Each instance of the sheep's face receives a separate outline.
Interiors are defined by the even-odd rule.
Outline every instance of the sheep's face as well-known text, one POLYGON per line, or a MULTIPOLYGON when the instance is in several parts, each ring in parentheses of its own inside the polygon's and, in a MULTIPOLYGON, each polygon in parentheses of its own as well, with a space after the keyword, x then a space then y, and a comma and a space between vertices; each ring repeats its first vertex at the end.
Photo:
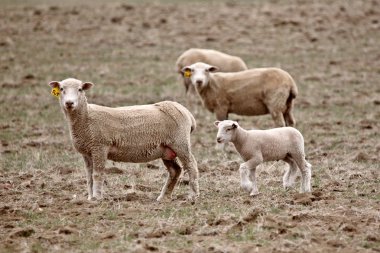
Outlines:
POLYGON ((188 66, 184 67, 181 71, 185 79, 189 78, 191 82, 191 84, 195 86, 195 88, 200 89, 204 88, 209 83, 210 73, 210 72, 214 72, 218 71, 218 68, 214 66, 209 65, 205 63, 199 62, 198 62, 188 66))
POLYGON ((218 129, 218 131, 216 141, 219 143, 227 143, 233 140, 234 138, 237 127, 239 126, 237 122, 235 121, 227 120, 223 120, 225 121, 215 121, 214 124, 218 129))
POLYGON ((84 91, 90 89, 94 84, 87 82, 83 82, 76 79, 70 78, 59 82, 57 81, 53 81, 48 84, 53 88, 59 88, 59 93, 60 103, 63 110, 67 112, 74 111, 78 108, 79 105, 86 101, 84 91))

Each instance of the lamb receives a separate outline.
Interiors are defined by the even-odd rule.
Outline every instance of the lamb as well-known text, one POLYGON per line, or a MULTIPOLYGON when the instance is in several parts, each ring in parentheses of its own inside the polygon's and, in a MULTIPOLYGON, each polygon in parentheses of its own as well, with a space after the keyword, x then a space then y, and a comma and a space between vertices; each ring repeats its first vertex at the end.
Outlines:
POLYGON ((276 68, 258 68, 232 73, 215 73, 219 68, 205 63, 199 62, 182 68, 182 73, 191 72, 190 80, 192 84, 201 98, 204 106, 211 112, 215 112, 217 120, 224 120, 228 119, 228 114, 232 113, 249 116, 262 115, 270 113, 277 127, 288 126, 295 126, 295 120, 292 112, 294 104, 294 100, 298 93, 297 87, 291 76, 283 70, 276 68))
POLYGON ((311 187, 310 183, 311 177, 311 164, 306 161, 304 149, 304 140, 302 135, 297 129, 290 127, 277 128, 266 130, 246 130, 239 126, 238 122, 227 120, 222 121, 215 121, 214 124, 218 128, 217 139, 217 143, 225 143, 232 142, 240 155, 244 161, 240 166, 241 187, 249 192, 252 197, 259 194, 257 187, 255 174, 257 165, 267 161, 273 161, 282 160, 289 164, 289 168, 286 171, 283 177, 283 184, 284 188, 292 187, 297 176, 297 169, 300 170, 302 179, 301 180, 300 192, 311 192, 311 187))
POLYGON ((186 66, 188 66, 197 62, 203 62, 212 65, 217 66, 221 72, 235 72, 245 70, 247 70, 247 67, 243 60, 239 57, 226 54, 215 50, 207 49, 191 48, 186 51, 179 56, 176 62, 176 70, 183 78, 184 85, 186 90, 186 93, 189 94, 188 91, 194 92, 190 79, 187 76, 183 74, 182 69, 186 66))
POLYGON ((72 141, 75 148, 83 157, 86 167, 87 177, 88 199, 101 199, 104 169, 107 159, 119 162, 126 162, 139 163, 146 162, 161 158, 168 172, 168 177, 157 199, 158 202, 165 196, 171 196, 183 168, 188 171, 190 188, 189 198, 193 199, 199 196, 198 175, 197 163, 191 151, 190 135, 197 125, 193 115, 184 107, 177 102, 165 101, 154 104, 112 108, 88 103, 84 92, 94 86, 92 83, 70 78, 59 82, 53 81, 49 83, 53 90, 59 90, 59 99, 61 108, 68 122, 72 141))

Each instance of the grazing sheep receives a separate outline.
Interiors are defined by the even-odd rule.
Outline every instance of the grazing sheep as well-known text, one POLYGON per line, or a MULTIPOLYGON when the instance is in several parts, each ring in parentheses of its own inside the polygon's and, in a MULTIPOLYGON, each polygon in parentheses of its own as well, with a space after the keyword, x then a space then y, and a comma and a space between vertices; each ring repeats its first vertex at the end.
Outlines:
POLYGON ((240 168, 241 186, 245 190, 249 191, 251 196, 257 195, 259 193, 257 188, 255 172, 258 165, 264 162, 282 160, 289 164, 289 168, 285 173, 283 177, 283 188, 292 187, 297 176, 297 167, 300 171, 302 176, 300 192, 311 192, 310 182, 311 178, 311 165, 305 160, 304 141, 302 134, 297 129, 290 127, 277 128, 266 130, 246 130, 240 127, 237 122, 229 120, 224 121, 215 121, 214 125, 218 127, 217 140, 218 143, 225 143, 232 142, 239 153, 245 162, 241 164, 240 168))
POLYGON ((277 127, 288 126, 295 126, 295 120, 292 112, 294 100, 298 93, 296 84, 290 75, 286 72, 277 68, 258 68, 232 73, 211 73, 218 70, 217 66, 213 66, 200 62, 187 66, 182 69, 183 73, 191 71, 191 81, 202 100, 205 107, 210 111, 215 112, 217 120, 223 120, 227 119, 229 113, 252 116, 270 113, 277 127))
POLYGON ((190 134, 196 127, 195 119, 187 109, 176 102, 166 101, 154 104, 113 108, 92 104, 88 104, 84 91, 90 89, 94 84, 71 78, 59 82, 54 81, 49 84, 53 89, 60 88, 60 107, 68 120, 73 144, 76 150, 81 153, 85 161, 87 174, 88 198, 102 198, 102 188, 105 163, 107 159, 119 162, 128 162, 137 163, 146 162, 161 158, 168 171, 168 178, 157 200, 161 200, 166 195, 171 196, 182 170, 179 161, 188 172, 190 178, 191 198, 199 195, 197 163, 191 151, 190 134))
POLYGON ((214 50, 209 49, 205 49, 191 48, 186 51, 179 56, 176 62, 176 68, 178 73, 183 77, 186 93, 190 90, 191 92, 194 91, 190 80, 182 71, 183 68, 197 62, 203 62, 208 64, 213 65, 218 67, 220 72, 233 72, 242 71, 247 69, 247 67, 243 60, 239 57, 230 55, 214 50))

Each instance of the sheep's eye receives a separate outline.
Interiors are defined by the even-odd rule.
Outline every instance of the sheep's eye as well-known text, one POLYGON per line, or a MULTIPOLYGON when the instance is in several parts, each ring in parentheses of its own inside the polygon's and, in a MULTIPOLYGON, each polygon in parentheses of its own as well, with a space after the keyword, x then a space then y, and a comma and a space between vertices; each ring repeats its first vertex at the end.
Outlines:
POLYGON ((231 130, 232 129, 228 128, 226 130, 227 132, 231 130))
POLYGON ((79 88, 79 92, 82 92, 84 90, 81 88, 79 88))
POLYGON ((60 88, 60 91, 63 91, 63 88, 60 88))

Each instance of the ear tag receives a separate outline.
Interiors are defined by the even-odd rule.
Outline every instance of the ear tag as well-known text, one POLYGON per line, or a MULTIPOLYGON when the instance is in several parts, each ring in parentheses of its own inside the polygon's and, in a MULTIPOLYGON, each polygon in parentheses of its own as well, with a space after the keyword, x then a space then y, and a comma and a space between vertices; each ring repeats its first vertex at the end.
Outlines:
POLYGON ((59 98, 60 94, 60 90, 59 87, 55 87, 51 90, 51 94, 56 97, 59 98))
POLYGON ((191 77, 191 71, 190 70, 186 70, 184 73, 184 77, 189 78, 191 77))

